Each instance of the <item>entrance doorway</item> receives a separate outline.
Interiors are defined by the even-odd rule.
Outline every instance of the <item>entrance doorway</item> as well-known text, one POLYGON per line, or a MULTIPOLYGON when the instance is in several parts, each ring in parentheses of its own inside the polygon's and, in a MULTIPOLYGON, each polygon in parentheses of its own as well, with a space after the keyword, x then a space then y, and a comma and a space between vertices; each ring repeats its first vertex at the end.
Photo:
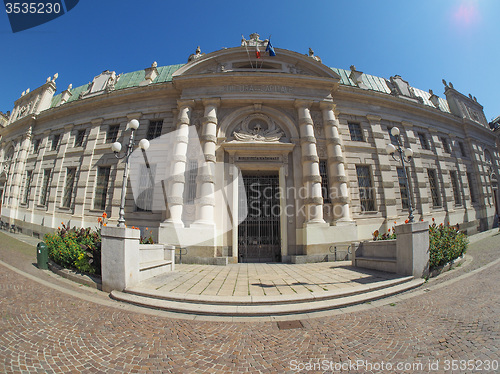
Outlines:
MULTIPOLYGON (((246 218, 238 227, 238 248, 239 262, 281 262, 280 216, 279 176, 276 173, 271 175, 243 175, 244 184, 246 195, 247 210, 248 214, 246 218)), ((244 203, 244 199, 240 199, 240 205, 244 203)))

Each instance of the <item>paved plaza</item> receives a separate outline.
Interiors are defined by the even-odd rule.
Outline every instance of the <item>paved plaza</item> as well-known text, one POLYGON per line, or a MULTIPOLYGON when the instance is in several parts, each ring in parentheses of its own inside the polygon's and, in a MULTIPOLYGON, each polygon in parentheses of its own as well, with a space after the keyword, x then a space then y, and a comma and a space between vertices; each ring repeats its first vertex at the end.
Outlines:
POLYGON ((142 308, 117 302, 104 293, 69 281, 35 267, 35 252, 32 246, 0 234, 0 372, 5 373, 130 373, 232 373, 361 372, 478 372, 487 373, 498 372, 494 366, 499 360, 500 336, 500 252, 499 235, 492 235, 472 244, 468 252, 472 258, 461 266, 430 281, 418 289, 393 297, 361 305, 328 312, 319 318, 304 318, 289 324, 272 322, 220 322, 174 319, 172 313, 142 308), (478 370, 451 370, 453 365, 465 365, 478 370), (461 362, 452 360, 475 360, 461 362))

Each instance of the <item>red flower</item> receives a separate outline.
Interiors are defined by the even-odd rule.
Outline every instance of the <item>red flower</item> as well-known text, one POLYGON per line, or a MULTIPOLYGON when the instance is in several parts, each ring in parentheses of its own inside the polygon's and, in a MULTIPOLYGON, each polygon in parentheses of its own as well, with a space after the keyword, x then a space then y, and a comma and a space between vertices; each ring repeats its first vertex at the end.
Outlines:
POLYGON ((102 216, 103 218, 107 218, 107 213, 105 212, 103 212, 102 216))
POLYGON ((408 224, 409 222, 408 218, 406 221, 405 219, 405 224, 408 224))

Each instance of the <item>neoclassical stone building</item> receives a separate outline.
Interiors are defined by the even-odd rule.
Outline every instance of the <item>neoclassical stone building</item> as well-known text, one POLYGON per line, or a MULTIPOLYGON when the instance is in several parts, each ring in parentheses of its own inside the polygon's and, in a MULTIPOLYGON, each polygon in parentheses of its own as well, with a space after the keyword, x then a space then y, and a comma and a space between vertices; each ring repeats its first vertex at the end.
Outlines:
POLYGON ((362 73, 353 66, 348 70, 328 67, 310 50, 308 55, 277 48, 273 57, 265 50, 269 42, 253 34, 239 46, 202 55, 199 47, 186 64, 157 67, 155 63, 143 70, 119 75, 106 70, 81 87, 70 87, 56 95, 56 75, 35 90, 23 92, 0 130, 0 173, 1 218, 25 233, 39 237, 65 223, 74 226, 94 226, 104 210, 113 225, 118 218, 125 162, 116 159, 110 149, 111 142, 127 143, 131 132, 126 127, 131 118, 141 121, 135 138, 148 138, 152 145, 147 154, 155 163, 135 180, 142 185, 141 193, 134 193, 132 180, 128 188, 125 211, 126 224, 151 229, 157 241, 188 247, 183 260, 216 263, 247 261, 274 261, 291 262, 323 260, 332 246, 371 238, 373 230, 385 230, 407 219, 410 193, 417 219, 458 224, 470 234, 496 225, 498 158, 496 134, 489 127, 481 106, 474 97, 464 95, 444 80, 444 97, 414 88, 398 75, 386 79, 362 73), (399 127, 403 144, 414 151, 407 184, 401 165, 386 153, 386 145, 391 142, 390 128, 399 127), (165 180, 148 180, 147 175, 162 169, 175 176, 165 180), (199 141, 202 158, 191 153, 188 143, 194 134, 199 141), (160 141, 167 134, 175 134, 173 144, 160 141), (158 204, 156 198, 164 195, 166 204, 158 204), (184 238, 199 238, 193 242, 184 238))

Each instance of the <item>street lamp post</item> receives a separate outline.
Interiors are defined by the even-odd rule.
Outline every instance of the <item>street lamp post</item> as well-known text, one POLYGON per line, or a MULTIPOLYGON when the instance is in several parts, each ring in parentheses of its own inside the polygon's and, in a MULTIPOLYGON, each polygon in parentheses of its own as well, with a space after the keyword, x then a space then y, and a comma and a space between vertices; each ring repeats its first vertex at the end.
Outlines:
MULTIPOLYGON (((114 142, 111 146, 112 151, 113 149, 114 154, 117 159, 121 159, 125 158, 125 169, 123 179, 122 189, 121 194, 121 200, 118 223, 118 227, 125 227, 125 217, 124 219, 125 212, 124 212, 126 192, 128 178, 129 166, 129 158, 132 153, 134 149, 135 141, 134 143, 135 133, 139 126, 139 120, 133 119, 128 123, 128 127, 131 129, 131 133, 128 145, 126 146, 125 153, 121 156, 119 156, 122 146, 120 142, 114 142)), ((148 149, 150 145, 148 139, 142 139, 139 143, 139 147, 144 150, 148 149)))
POLYGON ((400 138, 400 131, 398 127, 393 127, 390 132, 392 136, 396 139, 397 143, 397 147, 390 143, 386 146, 387 153, 390 154, 395 161, 400 161, 402 165, 408 191, 408 206, 409 204, 408 212, 409 210, 408 219, 408 223, 413 223, 414 221, 412 201, 410 188, 409 186, 408 177, 405 164, 410 164, 411 159, 413 156, 413 152, 411 148, 407 148, 403 150, 402 145, 400 138), (399 154, 399 158, 395 156, 396 150, 399 154))

